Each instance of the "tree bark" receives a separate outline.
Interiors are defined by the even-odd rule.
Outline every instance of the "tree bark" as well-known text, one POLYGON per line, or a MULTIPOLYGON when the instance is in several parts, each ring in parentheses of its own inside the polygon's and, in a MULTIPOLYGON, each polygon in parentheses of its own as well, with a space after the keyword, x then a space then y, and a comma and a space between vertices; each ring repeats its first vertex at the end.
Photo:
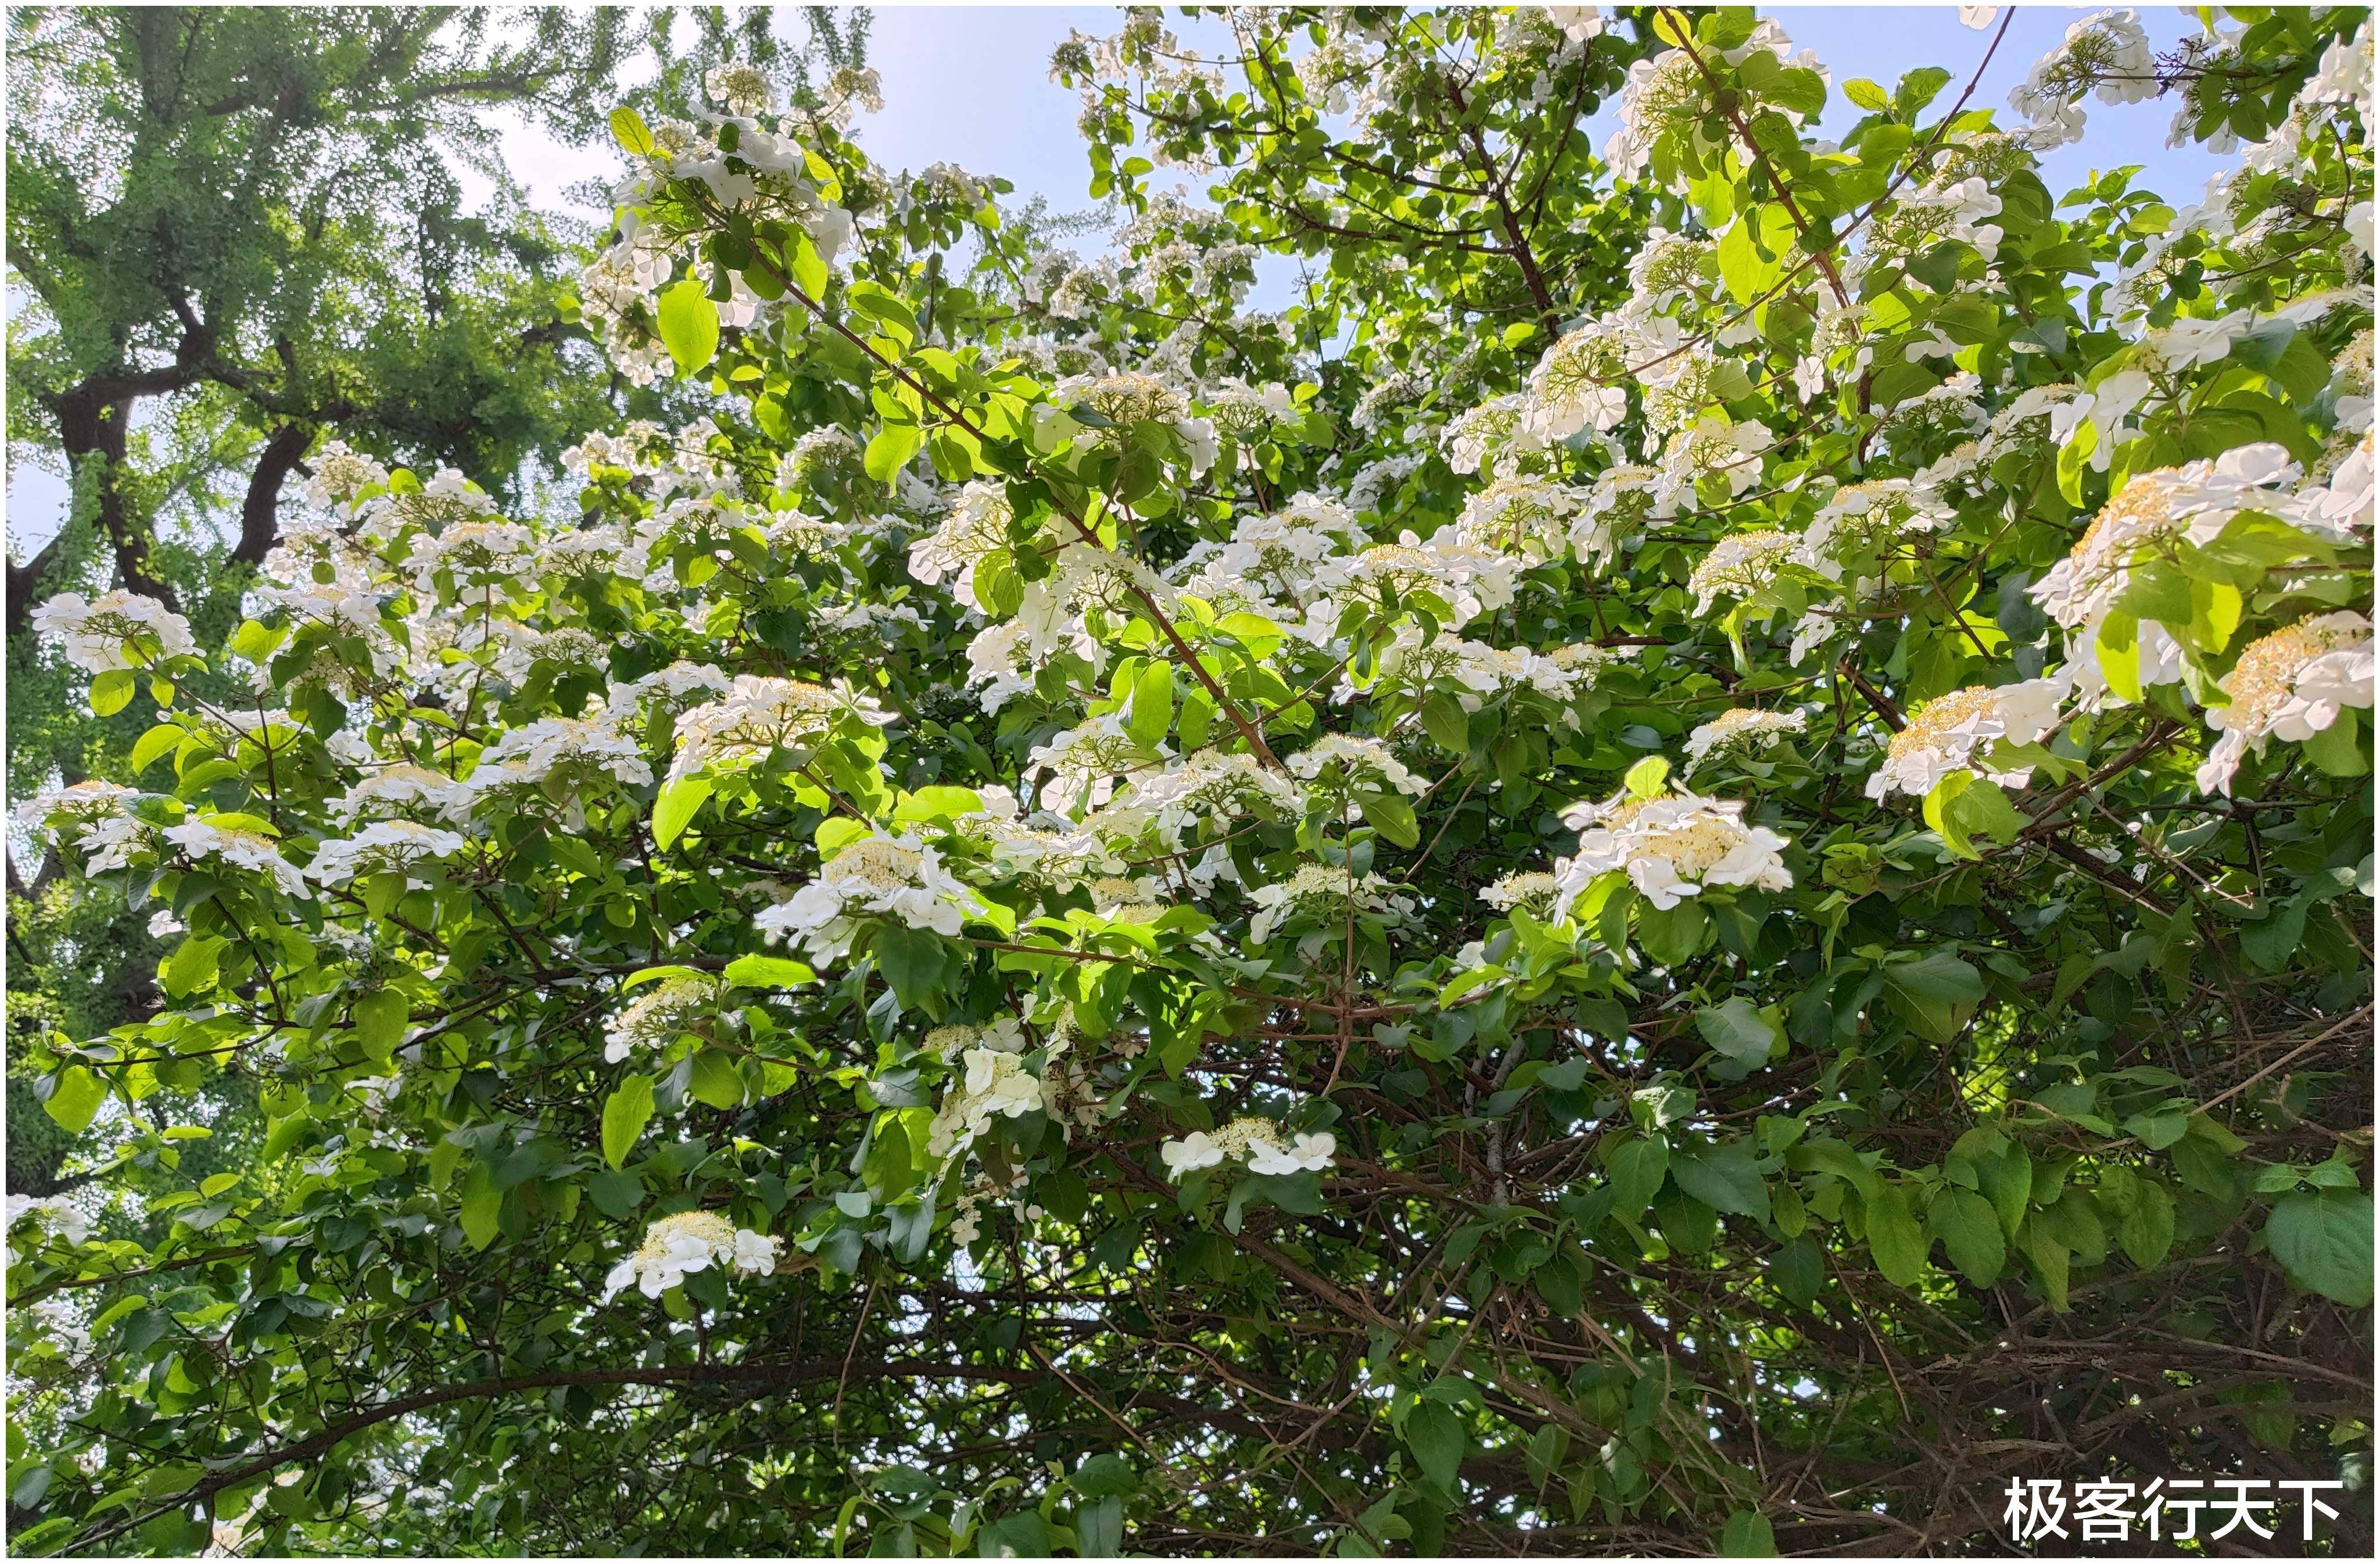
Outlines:
POLYGON ((294 422, 277 429, 270 437, 253 472, 243 502, 240 538, 230 556, 233 562, 260 567, 278 537, 278 501, 283 483, 312 443, 313 430, 294 422))

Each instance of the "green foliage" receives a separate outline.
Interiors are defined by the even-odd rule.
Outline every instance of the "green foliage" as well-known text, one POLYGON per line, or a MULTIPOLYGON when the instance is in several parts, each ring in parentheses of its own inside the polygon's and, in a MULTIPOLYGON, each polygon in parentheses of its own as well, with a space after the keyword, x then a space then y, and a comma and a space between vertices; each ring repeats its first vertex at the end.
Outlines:
POLYGON ((27 816, 86 904, 164 912, 138 1004, 46 1007, 11 1060, 146 1228, 80 1234, 37 1210, 12 1232, 19 1552, 196 1551, 221 1517, 256 1551, 978 1554, 1831 1551, 1999 1547, 2000 1492, 2081 1447, 2169 1476, 2362 1469, 2370 1321, 2370 326, 2366 111, 2309 83, 2360 15, 2243 12, 2229 55, 2176 78, 2202 134, 2296 128, 2287 190, 2254 159, 2189 224, 2119 171, 2061 199, 1948 71, 1844 88, 1865 116, 1835 145, 1802 134, 1830 89, 1749 9, 1559 26, 1547 12, 1239 14, 1233 64, 1186 66, 1152 13, 1056 62, 1086 92, 1093 184, 1135 214, 1112 266, 1059 253, 991 180, 876 169, 831 112, 868 91, 861 40, 827 31, 798 72, 671 74, 608 124, 631 172, 620 239, 590 267, 584 318, 624 376, 707 399, 701 420, 589 434, 575 515, 531 518, 474 485, 346 457, 320 483, 342 533, 176 652, 158 627, 61 606, 56 644, 126 697, 119 792, 44 796, 27 816), (184 1110, 215 1082, 248 1082, 261 1133, 202 1171, 184 1110), (1241 313, 1234 290, 1263 253, 1303 258, 1316 281, 1281 317, 1241 313), (1157 156, 1213 159, 1219 211, 1151 193, 1157 156), (1599 164, 1576 124, 1627 80, 1629 128, 1599 164), (231 703, 228 646, 285 705, 231 703), (737 111, 692 128, 698 84, 737 111))

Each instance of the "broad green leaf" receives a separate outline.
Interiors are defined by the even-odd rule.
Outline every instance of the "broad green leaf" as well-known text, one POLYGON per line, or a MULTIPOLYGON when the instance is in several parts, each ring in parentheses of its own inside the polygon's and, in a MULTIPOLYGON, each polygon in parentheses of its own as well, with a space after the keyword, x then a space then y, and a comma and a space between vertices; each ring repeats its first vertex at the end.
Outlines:
POLYGON ((1453 1489, 1467 1441, 1461 1418, 1453 1409, 1431 1400, 1423 1400, 1407 1416, 1404 1437, 1427 1476, 1442 1487, 1453 1489))
POLYGON ((1866 1239, 1878 1269, 1888 1280, 1903 1289, 1913 1285, 1927 1268, 1928 1241, 1912 1214, 1907 1191, 1900 1184, 1886 1182, 1863 1199, 1866 1239))
POLYGON ((2275 1204, 2265 1230, 2267 1245, 2295 1284, 2351 1308, 2367 1308, 2374 1296, 2374 1202, 2361 1191, 2325 1190, 2289 1194, 2275 1204))
POLYGON ((1953 1186, 1938 1193, 1928 1212, 1928 1225, 1942 1242, 1949 1260, 1974 1285, 1984 1288, 1998 1278, 2005 1264, 2005 1236, 1992 1203, 1980 1193, 1953 1186))
POLYGON ((730 985, 752 988, 797 986, 816 981, 817 973, 805 963, 789 959, 759 955, 745 955, 728 963, 722 974, 723 981, 730 985))
POLYGON ((55 1080, 49 1095, 42 1100, 45 1113, 70 1134, 79 1134, 88 1128, 107 1094, 107 1086, 97 1074, 79 1064, 67 1067, 55 1080))
POLYGON ((459 1213, 460 1226, 473 1250, 484 1250, 497 1234, 504 1192, 497 1187, 491 1170, 485 1164, 475 1164, 466 1179, 459 1213))
POLYGON ((655 1111, 652 1081, 641 1075, 631 1075, 623 1080, 608 1097, 602 1109, 601 1130, 604 1161, 613 1168, 621 1168, 655 1111))
POLYGON ((695 776, 666 784, 656 800, 652 827, 656 846, 665 849, 677 839, 712 790, 712 782, 706 776, 695 776))
POLYGON ((709 364, 716 352, 721 333, 717 307, 700 282, 688 278, 663 288, 658 296, 656 313, 661 336, 682 379, 709 364))

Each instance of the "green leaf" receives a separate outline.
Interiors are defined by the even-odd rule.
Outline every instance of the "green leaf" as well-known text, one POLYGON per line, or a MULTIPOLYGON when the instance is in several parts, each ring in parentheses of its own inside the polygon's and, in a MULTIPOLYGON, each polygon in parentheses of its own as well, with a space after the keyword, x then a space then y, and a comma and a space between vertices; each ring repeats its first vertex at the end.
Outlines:
POLYGON ((946 942, 930 929, 916 929, 890 923, 880 929, 873 947, 877 962, 903 1008, 920 1008, 940 990, 949 960, 946 942))
POLYGON ((645 1195, 643 1181, 633 1174, 606 1168, 595 1170, 589 1178, 589 1192, 598 1209, 617 1220, 625 1221, 633 1218, 641 1207, 645 1195))
POLYGON ((1957 857, 1973 860, 1982 857, 1971 843, 1978 836, 1998 846, 2012 842, 2027 822, 1996 783, 1973 772, 1961 770, 1949 773, 1927 793, 1923 805, 1924 816, 1957 857))
POLYGON ((711 795, 712 782, 709 777, 696 776, 667 784, 662 788, 654 806, 652 831, 656 846, 665 849, 681 835, 703 802, 711 795))
POLYGON ((1087 1497, 1099 1498, 1126 1495, 1137 1487, 1137 1475, 1128 1462, 1115 1453, 1101 1453, 1087 1458, 1073 1475, 1071 1483, 1076 1492, 1087 1497))
POLYGON ((169 997, 179 998, 212 988, 217 978, 220 954, 229 942, 219 935, 188 935, 162 966, 161 980, 169 997))
POLYGON ((1766 1222, 1771 1214, 1768 1193, 1747 1148, 1740 1143, 1704 1150, 1681 1150, 1671 1156, 1669 1172, 1678 1188, 1718 1211, 1744 1216, 1766 1222))
POLYGON ((1985 991, 1981 976, 1973 966, 1945 950, 1936 950, 1914 961, 1889 963, 1882 969, 1893 1004, 1919 1033, 1934 1043, 1947 1045, 1957 1038, 1981 1001, 1985 991))
POLYGON ((1467 1440, 1460 1416, 1451 1408, 1432 1400, 1425 1400, 1416 1405, 1407 1418, 1404 1430, 1405 1442, 1412 1448, 1426 1475, 1442 1487, 1453 1490, 1467 1440))
POLYGON ((91 686, 90 702, 92 711, 99 716, 110 716, 121 711, 129 703, 136 688, 135 674, 128 669, 113 669, 95 675, 91 686))
POLYGON ((1779 1557, 1771 1522, 1757 1511, 1737 1510, 1730 1513, 1722 1531, 1718 1550, 1721 1556, 1733 1558, 1779 1557))
POLYGON ((108 1093, 103 1079, 81 1065, 68 1066, 56 1079, 50 1094, 43 1101, 44 1111, 69 1134, 79 1134, 87 1129, 108 1093))
POLYGON ((1928 1241, 1912 1216, 1906 1190, 1899 1184, 1887 1182, 1863 1198, 1867 1240, 1879 1272, 1893 1284, 1905 1289, 1912 1285, 1927 1269, 1928 1241))
POLYGON ((787 244, 785 253, 788 273, 794 285, 813 301, 822 300, 828 280, 828 268, 808 234, 796 234, 787 244))
POLYGON ((504 1193, 497 1186, 491 1169, 482 1162, 475 1165, 467 1179, 460 1208, 460 1223, 466 1238, 474 1250, 484 1250, 497 1234, 504 1193))
POLYGON ((1638 943, 1647 956, 1663 967, 1677 967, 1699 952, 1707 931, 1707 916, 1698 898, 1682 898, 1675 906, 1663 910, 1645 902, 1638 910, 1636 931, 1638 943))
POLYGON ((662 342, 676 365, 679 377, 684 378, 709 364, 715 353, 721 334, 717 308, 701 283, 690 277, 662 289, 659 295, 656 312, 662 342))
POLYGON ((1974 1286, 1985 1287, 1996 1280, 2005 1265, 2006 1248, 2002 1227, 1991 1202, 1980 1193, 1953 1186, 1938 1193, 1928 1212, 1928 1224, 1942 1241, 1949 1260, 1974 1286))
POLYGON ((2374 1202, 2362 1191, 2325 1190, 2289 1194, 2275 1204, 2265 1228, 2266 1243, 2293 1283, 2351 1308, 2368 1307, 2374 1297, 2374 1202))
POLYGON ((1421 707, 1420 715, 1425 729, 1433 741, 1448 753, 1458 756, 1468 752, 1468 715, 1455 697, 1440 692, 1432 695, 1421 707))
POLYGON ((643 1132, 654 1113, 654 1094, 651 1080, 640 1075, 630 1075, 607 1098, 601 1115, 601 1139, 604 1160, 610 1167, 619 1169, 643 1132))
POLYGON ((1171 664, 1153 659, 1139 674, 1133 686, 1126 728, 1134 739, 1151 750, 1162 742, 1172 726, 1173 711, 1173 686, 1171 664))
POLYGON ((623 105, 614 109, 609 116, 609 124, 614 139, 622 148, 632 155, 644 157, 654 151, 655 143, 650 130, 637 111, 632 106, 623 105))
POLYGON ((1629 1140, 1613 1155, 1607 1171, 1612 1194, 1612 1213, 1632 1220, 1642 1216, 1662 1186, 1670 1166, 1670 1153, 1666 1137, 1653 1135, 1629 1140))
POLYGON ((176 724, 168 722, 152 727, 134 746, 129 761, 130 771, 136 776, 144 771, 158 759, 175 750, 188 736, 185 729, 176 724))
POLYGON ((1417 846, 1419 841, 1418 823, 1411 803, 1399 793, 1390 790, 1360 789, 1355 796, 1355 800, 1365 819, 1395 845, 1409 849, 1417 846))
POLYGON ((2170 1251, 2176 1235, 2176 1212, 2172 1196, 2161 1182, 2149 1177, 2134 1179, 2131 1198, 2119 1208, 2117 1225, 2117 1240, 2135 1266, 2145 1269, 2162 1263, 2170 1251))
POLYGON ((1770 1018, 1744 997, 1735 996, 1719 1006, 1699 1009, 1694 1013, 1698 1031, 1713 1050, 1749 1069, 1765 1066, 1782 1033, 1770 1018))
POLYGON ((392 987, 382 987, 356 999, 351 1013, 360 1046, 376 1064, 386 1065, 402 1041, 410 1016, 405 995, 392 987))
POLYGON ((697 1100, 715 1108, 732 1109, 741 1106, 745 1095, 744 1083, 730 1056, 717 1049, 706 1049, 693 1057, 688 1090, 697 1100))
POLYGON ((923 445, 924 432, 915 423, 886 422, 870 440, 865 453, 864 467, 868 476, 880 483, 889 484, 923 445))
POLYGON ((817 973, 805 963, 789 959, 759 955, 745 955, 730 962, 722 973, 723 981, 730 985, 751 988, 796 986, 816 981, 817 973))

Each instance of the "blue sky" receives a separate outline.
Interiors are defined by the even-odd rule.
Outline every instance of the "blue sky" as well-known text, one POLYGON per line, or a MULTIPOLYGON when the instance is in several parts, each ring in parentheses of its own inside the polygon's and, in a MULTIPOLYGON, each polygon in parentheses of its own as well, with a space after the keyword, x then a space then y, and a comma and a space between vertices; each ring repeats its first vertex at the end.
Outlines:
MULTIPOLYGON (((875 158, 887 167, 918 169, 941 160, 1014 181, 1018 202, 1041 194, 1060 212, 1089 207, 1087 164, 1075 131, 1076 95, 1047 79, 1050 52, 1074 30, 1100 34, 1120 26, 1116 9, 1087 6, 917 6, 878 4, 868 58, 881 74, 886 109, 861 120, 856 133, 875 158)), ((1839 87, 1821 130, 1840 134, 1858 115, 1839 94, 1841 82, 1863 76, 1890 88, 1906 69, 1931 63, 1954 72, 1937 104, 1948 106, 1972 72, 1993 34, 1963 28, 1953 6, 1766 6, 1800 45, 1815 49, 1839 87)), ((2087 141, 2048 154, 2046 174, 2053 195, 2062 195, 2095 168, 2143 164, 2142 181, 2178 207, 2193 202, 2224 162, 2194 147, 2175 151, 2163 146, 2173 104, 2155 101, 2133 105, 2090 105, 2087 141)), ((507 163, 539 204, 562 208, 569 185, 617 172, 610 147, 569 148, 511 122, 504 136, 507 163)), ((2086 7, 2022 6, 1970 103, 2007 113, 2008 92, 2086 7)), ((59 479, 11 463, 6 501, 12 552, 26 553, 51 535, 63 511, 66 491, 59 479)), ((2193 29, 2173 7, 2149 7, 2143 14, 2153 42, 2162 49, 2193 29)), ((1598 149, 1617 123, 1608 104, 1587 123, 1598 149)), ((1186 41, 1213 49, 1220 23, 1183 27, 1186 41)), ((779 25, 800 27, 790 7, 779 25)), ((1260 289, 1255 307, 1277 306, 1260 289)))

